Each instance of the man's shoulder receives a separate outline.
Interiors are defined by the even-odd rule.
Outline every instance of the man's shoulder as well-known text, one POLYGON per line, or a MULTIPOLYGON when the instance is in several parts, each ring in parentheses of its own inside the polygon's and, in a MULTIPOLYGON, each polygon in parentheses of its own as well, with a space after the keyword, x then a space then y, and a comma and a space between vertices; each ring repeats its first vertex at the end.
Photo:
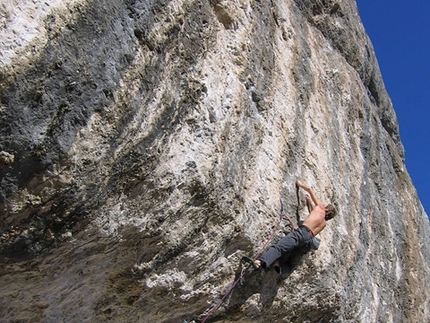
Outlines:
POLYGON ((318 216, 325 215, 325 211, 324 207, 317 205, 316 205, 309 216, 318 216))

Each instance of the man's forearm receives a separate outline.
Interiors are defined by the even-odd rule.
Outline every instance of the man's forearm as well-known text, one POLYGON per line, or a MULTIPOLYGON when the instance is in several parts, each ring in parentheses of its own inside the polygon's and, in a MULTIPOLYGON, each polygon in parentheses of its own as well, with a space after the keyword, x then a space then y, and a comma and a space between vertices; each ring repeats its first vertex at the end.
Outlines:
POLYGON ((306 197, 307 205, 309 213, 312 212, 312 211, 314 208, 315 207, 312 201, 310 196, 308 194, 306 197))
POLYGON ((296 184, 300 187, 302 188, 309 193, 315 205, 322 206, 322 204, 316 196, 313 190, 310 186, 305 184, 299 180, 297 180, 296 184))
POLYGON ((299 180, 298 181, 297 179, 296 184, 303 189, 308 192, 310 192, 311 188, 309 185, 307 185, 299 180))

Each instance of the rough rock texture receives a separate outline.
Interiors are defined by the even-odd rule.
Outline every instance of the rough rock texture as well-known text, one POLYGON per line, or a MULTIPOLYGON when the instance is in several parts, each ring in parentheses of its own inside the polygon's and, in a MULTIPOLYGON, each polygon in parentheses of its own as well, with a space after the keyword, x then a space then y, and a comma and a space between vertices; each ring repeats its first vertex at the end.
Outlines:
MULTIPOLYGON (((354 0, 230 0, 87 0, 47 1, 11 0, 0 3, 0 87, 1 259, 0 312, 1 322, 200 322, 231 285, 241 269, 240 257, 255 254, 269 237, 279 218, 281 199, 291 220, 306 216, 303 193, 297 195, 294 183, 297 177, 311 184, 324 202, 334 202, 340 214, 321 234, 321 248, 307 256, 293 273, 279 277, 273 272, 247 273, 245 279, 207 321, 214 322, 422 322, 430 321, 430 267, 429 223, 404 164, 404 153, 392 104, 386 92, 371 42, 364 31, 354 0)), ((276 237, 289 229, 283 224, 276 237)))

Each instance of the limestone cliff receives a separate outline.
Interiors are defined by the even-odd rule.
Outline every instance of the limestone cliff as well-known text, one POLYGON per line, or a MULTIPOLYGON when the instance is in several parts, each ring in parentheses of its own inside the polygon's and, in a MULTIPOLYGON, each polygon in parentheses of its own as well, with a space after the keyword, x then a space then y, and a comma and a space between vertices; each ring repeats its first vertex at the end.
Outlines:
MULTIPOLYGON (((241 270, 240 257, 255 254, 269 237, 278 220, 282 199, 286 213, 295 223, 306 216, 303 193, 297 194, 294 183, 297 177, 311 184, 324 203, 333 202, 340 212, 321 234, 321 248, 307 256, 291 274, 279 276, 274 272, 247 272, 245 279, 207 321, 216 322, 429 322, 430 280, 429 223, 404 164, 404 153, 392 104, 385 89, 373 48, 361 22, 354 0, 230 0, 77 0, 49 1, 11 0, 0 3, 0 86, 1 262, 0 313, 2 322, 201 322, 231 285, 241 270)), ((289 230, 284 221, 275 238, 289 230)))

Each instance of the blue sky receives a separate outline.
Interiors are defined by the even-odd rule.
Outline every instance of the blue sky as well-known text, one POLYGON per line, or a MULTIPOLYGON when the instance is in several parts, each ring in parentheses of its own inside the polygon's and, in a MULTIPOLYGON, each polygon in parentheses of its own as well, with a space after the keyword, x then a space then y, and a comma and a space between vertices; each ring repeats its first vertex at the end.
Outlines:
POLYGON ((419 196, 428 216, 430 217, 430 128, 430 5, 430 0, 357 0, 360 15, 366 30, 372 41, 388 93, 392 100, 399 122, 401 139, 406 151, 406 166, 416 188, 419 196))

